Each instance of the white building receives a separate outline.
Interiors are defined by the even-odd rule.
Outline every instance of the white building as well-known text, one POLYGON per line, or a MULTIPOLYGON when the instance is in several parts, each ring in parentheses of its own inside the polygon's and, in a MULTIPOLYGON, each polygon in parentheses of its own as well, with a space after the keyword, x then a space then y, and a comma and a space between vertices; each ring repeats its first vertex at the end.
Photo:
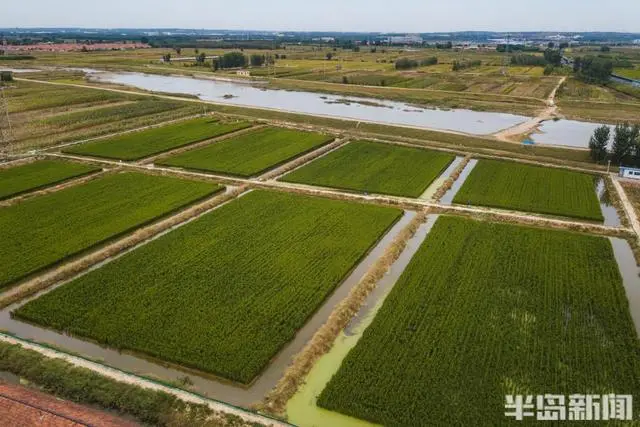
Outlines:
POLYGON ((619 171, 619 176, 625 178, 640 180, 640 168, 636 168, 620 166, 619 171))
POLYGON ((250 72, 249 70, 241 69, 236 71, 236 75, 244 77, 250 77, 250 72))

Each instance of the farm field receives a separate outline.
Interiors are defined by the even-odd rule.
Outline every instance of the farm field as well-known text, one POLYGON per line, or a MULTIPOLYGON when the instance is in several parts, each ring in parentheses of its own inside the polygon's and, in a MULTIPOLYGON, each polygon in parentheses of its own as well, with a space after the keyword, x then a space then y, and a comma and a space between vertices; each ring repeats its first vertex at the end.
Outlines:
POLYGON ((398 209, 266 191, 255 190, 197 219, 76 280, 26 304, 15 312, 19 318, 95 340, 115 348, 131 350, 247 384, 255 378, 285 343, 292 339, 296 332, 381 236, 403 213, 398 209))
POLYGON ((563 216, 598 221, 604 221, 595 190, 596 176, 567 170, 522 164, 506 161, 481 159, 454 198, 454 203, 476 205, 563 216))
POLYGON ((210 117, 187 120, 177 123, 126 134, 83 144, 72 146, 62 150, 66 153, 132 161, 198 142, 249 127, 249 123, 241 122, 224 123, 210 117))
POLYGON ((272 168, 302 154, 317 148, 333 140, 332 136, 315 133, 280 128, 268 127, 211 144, 205 147, 188 151, 156 162, 161 165, 181 167, 204 171, 228 174, 245 177, 253 176, 272 168))
POLYGON ((438 177, 453 160, 455 155, 416 148, 397 146, 381 143, 362 141, 354 141, 340 148, 283 177, 283 181, 323 186, 348 190, 412 197, 419 197, 434 179, 438 177))
POLYGON ((202 111, 198 106, 178 101, 174 101, 73 87, 65 87, 22 81, 14 81, 4 92, 8 105, 12 126, 12 150, 17 151, 23 149, 45 147, 70 141, 84 139, 135 128, 196 114, 202 111))
POLYGON ((149 222, 219 190, 219 186, 215 184, 134 173, 117 173, 49 194, 33 198, 11 206, 0 208, 0 233, 3 237, 0 243, 0 288, 6 287, 18 280, 102 242, 149 222))
POLYGON ((442 216, 416 254, 357 345, 345 358, 340 369, 320 395, 318 404, 327 409, 385 425, 476 425, 479 419, 488 425, 504 425, 504 395, 513 394, 532 395, 550 393, 568 395, 584 389, 586 393, 603 394, 623 389, 625 394, 638 395, 640 391, 640 350, 611 243, 605 238, 560 231, 545 230, 442 216))
POLYGON ((67 180, 89 174, 101 170, 99 168, 82 164, 52 160, 40 160, 31 163, 0 169, 0 200, 16 196, 24 193, 60 183, 67 180))

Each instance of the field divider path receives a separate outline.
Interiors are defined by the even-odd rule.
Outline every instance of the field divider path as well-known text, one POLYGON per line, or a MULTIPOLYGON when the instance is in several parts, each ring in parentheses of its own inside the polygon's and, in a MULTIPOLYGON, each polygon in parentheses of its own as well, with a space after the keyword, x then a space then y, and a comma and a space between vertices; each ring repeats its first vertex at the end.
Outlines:
POLYGON ((60 144, 54 146, 43 148, 42 151, 53 151, 68 147, 102 139, 106 139, 127 134, 160 127, 179 122, 206 116, 202 114, 187 116, 162 122, 122 131, 93 137, 60 144))
POLYGON ((76 178, 72 178, 55 185, 37 190, 35 190, 20 194, 14 197, 0 201, 0 207, 9 206, 27 199, 52 193, 68 188, 80 185, 102 177, 106 174, 114 171, 118 168, 108 169, 110 168, 103 168, 102 170, 90 173, 76 178))
POLYGON ((38 352, 46 357, 63 360, 75 366, 87 369, 114 380, 148 389, 159 391, 172 395, 186 402, 205 405, 214 411, 238 416, 248 423, 257 423, 269 426, 280 427, 290 426, 290 424, 268 417, 219 401, 207 398, 194 393, 172 387, 129 373, 77 356, 72 355, 25 340, 20 339, 0 332, 0 340, 7 343, 21 346, 26 349, 38 352))
POLYGON ((637 216, 634 208, 619 180, 615 174, 611 174, 611 181, 619 197, 623 207, 634 233, 635 233, 637 242, 640 244, 640 222, 637 216))
POLYGON ((307 165, 310 162, 326 155, 342 147, 348 143, 350 139, 342 138, 337 138, 332 142, 321 147, 313 151, 296 158, 295 158, 288 162, 257 177, 256 180, 263 181, 276 180, 288 173, 307 165))
POLYGON ((424 208, 434 208, 439 213, 460 214, 458 215, 489 217, 496 221, 514 222, 526 225, 544 225, 560 229, 568 229, 600 235, 619 237, 634 231, 624 227, 613 227, 586 221, 556 218, 517 211, 475 206, 446 205, 436 202, 405 197, 381 195, 369 195, 301 184, 297 184, 272 180, 263 181, 206 173, 149 165, 128 164, 107 160, 88 159, 80 156, 52 153, 43 153, 47 156, 119 166, 130 169, 155 173, 164 173, 175 176, 189 178, 212 179, 231 185, 247 185, 254 188, 262 188, 293 192, 315 196, 358 201, 389 206, 394 206, 412 210, 420 210, 424 208))
POLYGON ((157 160, 168 158, 175 155, 207 146, 213 144, 221 142, 225 140, 230 139, 265 128, 267 126, 260 124, 262 125, 256 125, 234 131, 212 138, 184 146, 178 147, 177 148, 144 158, 134 162, 138 164, 150 164, 157 160))
POLYGON ((19 301, 98 266, 104 262, 152 240, 167 232, 204 214, 239 196, 246 191, 246 187, 241 187, 215 194, 203 201, 187 207, 165 218, 156 221, 146 226, 139 228, 112 242, 102 245, 57 266, 53 267, 6 290, 0 294, 0 309, 19 301))

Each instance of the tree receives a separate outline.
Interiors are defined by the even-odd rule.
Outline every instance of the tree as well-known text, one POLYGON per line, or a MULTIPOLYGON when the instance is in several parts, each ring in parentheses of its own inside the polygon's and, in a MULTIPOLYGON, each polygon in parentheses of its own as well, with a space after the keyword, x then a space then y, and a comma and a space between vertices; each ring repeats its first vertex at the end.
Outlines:
POLYGON ((552 64, 547 64, 544 69, 543 74, 546 76, 550 75, 554 72, 555 68, 552 64))
POLYGON ((171 55, 172 54, 168 53, 162 56, 164 62, 171 62, 171 55))
POLYGON ((554 42, 548 42, 548 49, 553 49, 555 46, 554 42))
POLYGON ((420 64, 416 61, 408 58, 399 58, 395 63, 395 68, 398 70, 404 70, 418 67, 419 65, 420 64))
POLYGON ((266 60, 265 56, 263 55, 256 54, 252 54, 250 58, 250 63, 252 67, 259 67, 263 66, 266 60))
POLYGON ((591 56, 587 56, 582 58, 576 58, 574 61, 574 72, 578 78, 588 83, 604 84, 609 80, 613 71, 613 64, 610 59, 591 56))
POLYGON ((180 56, 181 54, 181 48, 179 47, 177 47, 174 49, 177 55, 180 56))
POLYGON ((590 155, 593 160, 599 162, 605 159, 607 155, 607 147, 609 142, 610 136, 610 129, 607 125, 603 125, 595 129, 594 133, 591 137, 589 143, 590 155))
POLYGON ((632 154, 635 147, 635 143, 637 142, 637 136, 633 127, 626 123, 624 124, 618 124, 615 128, 612 149, 612 155, 614 162, 619 164, 625 160, 628 156, 632 154))
POLYGON ((206 58, 206 54, 203 52, 196 56, 196 63, 199 65, 203 65, 205 62, 206 58))
POLYGON ((565 49, 569 47, 569 43, 567 42, 563 42, 559 44, 559 49, 565 49))
POLYGON ((603 52, 610 52, 610 48, 611 47, 604 45, 600 47, 600 51, 603 52))
POLYGON ((235 68, 246 67, 247 63, 247 58, 243 53, 239 52, 230 52, 225 54, 219 59, 218 63, 219 67, 223 69, 228 68, 235 68))
POLYGON ((545 60, 550 64, 554 66, 561 66, 562 56, 561 52, 550 48, 545 50, 544 55, 545 60))
POLYGON ((333 58, 333 54, 332 52, 328 52, 326 55, 326 59, 329 60, 331 60, 333 58))

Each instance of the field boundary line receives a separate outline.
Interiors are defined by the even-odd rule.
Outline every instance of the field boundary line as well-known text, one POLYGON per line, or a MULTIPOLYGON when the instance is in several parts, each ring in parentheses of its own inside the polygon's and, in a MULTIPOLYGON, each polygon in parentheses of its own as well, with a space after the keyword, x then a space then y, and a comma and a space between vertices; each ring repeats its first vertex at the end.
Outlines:
POLYGON ((192 150, 205 147, 208 145, 213 144, 258 130, 267 127, 265 124, 252 125, 251 126, 233 131, 211 138, 191 144, 190 144, 156 154, 133 162, 141 165, 154 163, 156 160, 160 160, 192 150))
POLYGON ((616 191, 622 203, 625 212, 630 222, 630 224, 636 236, 636 240, 640 243, 640 221, 639 221, 634 208, 618 178, 613 174, 611 174, 611 180, 616 191))
POLYGON ((209 398, 194 392, 184 390, 167 385, 160 382, 112 367, 99 362, 90 360, 80 356, 72 355, 48 346, 0 332, 0 340, 10 344, 19 345, 27 349, 38 352, 46 357, 63 360, 75 366, 88 369, 103 376, 110 378, 116 381, 170 394, 184 401, 199 404, 205 405, 214 411, 235 415, 248 422, 252 422, 274 426, 289 426, 292 425, 266 415, 259 414, 221 401, 209 398))
MULTIPOLYGON (((229 107, 259 111, 268 111, 301 116, 321 118, 346 122, 362 123, 432 132, 445 134, 462 136, 475 139, 488 138, 497 142, 505 143, 489 135, 478 135, 445 129, 422 127, 373 121, 353 119, 337 116, 311 114, 275 108, 259 107, 249 105, 220 103, 206 100, 185 98, 119 89, 59 82, 53 82, 22 78, 14 78, 19 81, 75 87, 90 89, 108 91, 133 95, 153 96, 177 101, 214 105, 222 107, 229 107)), ((357 138, 361 136, 365 138, 378 137, 388 138, 392 135, 367 132, 363 133, 350 129, 340 129, 329 126, 308 125, 306 129, 325 129, 332 134, 350 134, 357 138)), ((271 123, 281 126, 286 125, 302 129, 303 124, 280 119, 266 119, 239 113, 214 112, 223 116, 232 117, 238 117, 254 121, 271 123)), ((518 159, 512 152, 504 151, 499 148, 465 146, 461 148, 467 152, 481 153, 485 151, 492 151, 513 159, 518 159)), ((435 141, 428 139, 423 139, 400 136, 405 140, 411 140, 447 146, 454 151, 456 143, 435 141)), ((567 147, 558 146, 559 149, 572 149, 567 147)), ((520 144, 512 142, 506 142, 515 146, 520 144)), ((581 148, 574 148, 577 152, 581 148)), ((439 148, 432 145, 433 149, 439 148)), ((562 158, 557 160, 562 163, 562 158)), ((551 149, 557 146, 550 146, 551 149)), ((574 162, 581 163, 579 160, 574 162)))
MULTIPOLYGON (((552 217, 534 213, 476 206, 444 205, 436 202, 411 198, 376 194, 368 195, 343 190, 277 181, 273 180, 263 181, 199 172, 163 167, 157 167, 134 164, 123 164, 113 161, 101 161, 106 164, 118 165, 123 167, 150 173, 165 173, 176 176, 211 179, 232 185, 247 185, 254 188, 266 188, 330 198, 345 199, 389 206, 399 206, 411 210, 420 210, 426 207, 436 209, 440 212, 465 215, 493 216, 496 221, 509 220, 526 225, 545 224, 561 229, 570 229, 600 235, 618 236, 632 231, 624 227, 613 227, 577 219, 552 217)), ((73 159, 83 161, 82 157, 48 153, 48 156, 73 159)))
POLYGON ((263 181, 276 180, 296 170, 305 166, 311 162, 327 155, 347 145, 351 141, 347 138, 337 138, 331 142, 320 147, 315 150, 295 158, 260 175, 255 178, 259 181, 263 181))
POLYGON ((319 358, 325 354, 332 348, 336 338, 358 312, 365 302, 368 295, 377 287, 378 283, 403 252, 409 239, 413 236, 419 227, 426 219, 426 210, 422 210, 400 231, 358 282, 350 291, 347 296, 336 305, 325 322, 295 357, 272 391, 265 396, 262 402, 262 408, 273 414, 283 414, 287 402, 295 393, 319 358))
POLYGON ((178 122, 203 117, 203 114, 199 114, 195 115, 187 116, 180 118, 144 126, 142 127, 126 130, 109 134, 92 137, 87 139, 68 142, 49 147, 42 148, 39 152, 45 152, 59 149, 92 141, 102 139, 113 137, 159 127, 178 122))
POLYGON ((106 242, 87 249, 79 254, 33 274, 24 280, 0 293, 0 310, 8 306, 65 281, 75 277, 125 252, 130 249, 134 248, 184 224, 237 197, 247 190, 243 186, 227 192, 223 190, 176 211, 123 233, 106 242))
POLYGON ((86 183, 95 179, 100 178, 104 175, 114 170, 104 168, 101 170, 91 171, 76 177, 60 181, 51 185, 46 185, 32 190, 28 190, 15 195, 15 196, 0 201, 0 207, 10 206, 14 204, 34 197, 48 194, 86 183))
MULTIPOLYGON (((482 97, 485 93, 475 92, 471 92, 418 88, 412 88, 389 86, 377 86, 369 85, 349 84, 310 80, 295 79, 281 78, 272 78, 268 81, 291 81, 297 83, 318 83, 330 86, 348 87, 352 86, 358 88, 364 88, 391 92, 395 90, 400 91, 434 93, 439 94, 460 95, 461 98, 473 98, 482 97)), ((492 94, 489 95, 498 98, 493 101, 499 101, 499 98, 526 101, 537 101, 544 104, 546 98, 541 98, 503 94, 492 94)), ((346 95, 341 93, 337 93, 334 95, 345 96, 363 96, 361 95, 346 95)), ((478 101, 490 102, 492 100, 470 99, 478 101)), ((313 89, 305 89, 312 92, 313 92, 313 89)))
POLYGON ((25 164, 29 164, 34 162, 38 160, 38 157, 35 155, 29 155, 26 157, 22 157, 11 160, 8 160, 4 162, 0 162, 0 170, 7 169, 25 164))

